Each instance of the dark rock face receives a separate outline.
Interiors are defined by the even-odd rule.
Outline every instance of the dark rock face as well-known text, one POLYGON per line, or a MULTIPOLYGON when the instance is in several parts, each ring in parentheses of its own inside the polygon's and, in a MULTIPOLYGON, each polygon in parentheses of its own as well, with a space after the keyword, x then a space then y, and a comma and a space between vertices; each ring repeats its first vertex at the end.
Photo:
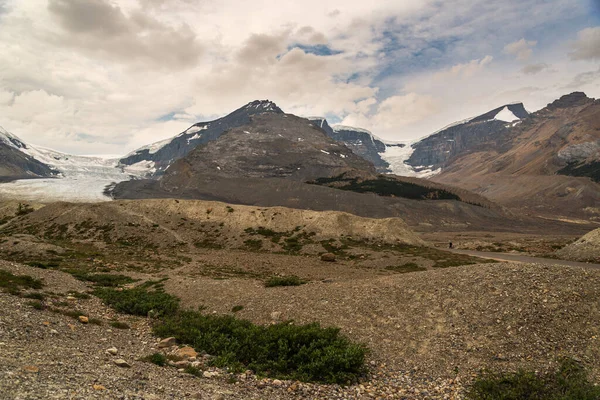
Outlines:
POLYGON ((380 154, 385 152, 386 146, 382 141, 376 138, 367 131, 358 128, 348 127, 338 127, 332 128, 324 118, 312 118, 312 123, 319 127, 331 138, 336 141, 343 143, 356 154, 369 161, 375 166, 378 172, 383 173, 390 172, 388 163, 382 159, 380 154))
POLYGON ((305 119, 288 114, 264 113, 251 117, 250 123, 238 128, 234 128, 222 135, 217 139, 198 147, 167 169, 161 181, 164 187, 178 187, 200 176, 216 176, 230 178, 283 178, 302 182, 320 177, 337 175, 352 170, 357 170, 369 174, 374 174, 375 170, 372 164, 353 153, 346 146, 327 137, 322 130, 305 119))
POLYGON ((509 123, 493 118, 506 107, 516 116, 521 119, 526 119, 529 115, 521 103, 499 107, 487 113, 481 115, 466 122, 446 128, 413 144, 414 151, 406 163, 418 171, 425 169, 435 170, 446 166, 456 157, 476 148, 480 145, 503 135, 509 128, 509 123))
POLYGON ((35 178, 50 177, 55 176, 56 172, 49 166, 20 151, 20 149, 27 149, 27 145, 12 135, 4 135, 0 129, 0 177, 4 181, 16 179, 35 178))
POLYGON ((583 92, 574 92, 562 96, 558 99, 551 103, 547 105, 547 108, 551 110, 553 109, 574 107, 577 106, 584 105, 587 103, 591 103, 595 100, 590 98, 583 92))
POLYGON ((249 123, 251 116, 264 113, 283 114, 283 111, 272 102, 268 100, 256 100, 234 111, 226 116, 213 121, 197 123, 171 140, 170 142, 154 152, 147 148, 140 149, 120 160, 120 164, 125 165, 131 165, 143 161, 155 161, 156 175, 160 175, 175 161, 185 156, 192 150, 199 145, 212 141, 218 138, 225 132, 229 130, 249 123))

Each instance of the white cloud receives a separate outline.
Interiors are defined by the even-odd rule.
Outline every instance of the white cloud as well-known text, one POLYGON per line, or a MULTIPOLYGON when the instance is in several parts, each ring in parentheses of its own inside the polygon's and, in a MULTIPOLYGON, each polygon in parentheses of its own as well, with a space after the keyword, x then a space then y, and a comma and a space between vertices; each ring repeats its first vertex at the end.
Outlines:
POLYGON ((531 57, 532 53, 532 48, 537 45, 537 41, 528 41, 523 38, 515 42, 508 44, 504 47, 504 53, 515 56, 519 61, 527 61, 531 57))
MULTIPOLYGON (((501 56, 505 44, 525 36, 529 28, 559 22, 568 9, 573 16, 586 10, 569 0, 489 2, 481 0, 457 0, 451 4, 430 0, 378 0, 363 2, 308 0, 300 2, 267 2, 171 0, 30 0, 13 2, 0 10, 0 124, 27 141, 81 154, 102 153, 127 153, 142 144, 172 136, 197 121, 220 116, 258 98, 275 100, 283 110, 301 115, 333 115, 347 123, 366 127, 389 139, 415 138, 454 120, 485 111, 524 87, 540 87, 535 95, 522 91, 523 101, 550 102, 570 82, 585 90, 595 90, 594 74, 584 75, 596 69, 592 32, 582 31, 571 61, 565 59, 567 50, 562 49, 563 59, 536 46, 536 56, 547 55, 528 65, 512 65, 501 56), (300 44, 306 49, 319 44, 343 53, 322 57, 293 46, 300 44), (552 65, 553 72, 545 69, 532 73, 543 64, 552 65), (522 18, 534 5, 539 12, 522 18)), ((524 40, 526 47, 514 53, 516 57, 534 45, 524 40)))
POLYGON ((578 39, 574 45, 574 50, 569 54, 573 60, 600 60, 600 27, 594 27, 592 28, 587 28, 580 31, 578 35, 578 39))

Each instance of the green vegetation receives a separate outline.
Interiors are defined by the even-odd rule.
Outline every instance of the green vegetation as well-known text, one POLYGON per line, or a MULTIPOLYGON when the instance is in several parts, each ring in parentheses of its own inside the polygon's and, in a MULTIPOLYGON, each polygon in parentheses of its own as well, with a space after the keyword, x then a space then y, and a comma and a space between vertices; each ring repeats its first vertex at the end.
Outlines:
POLYGON ((418 200, 455 200, 462 201, 459 196, 443 189, 439 189, 431 188, 413 183, 401 181, 397 179, 380 175, 376 179, 364 180, 362 181, 357 178, 348 178, 343 174, 338 176, 329 178, 319 178, 314 181, 307 183, 318 185, 331 187, 342 190, 351 191, 359 193, 374 193, 381 196, 392 197, 399 197, 418 200))
POLYGON ((473 400, 595 400, 600 399, 600 387, 594 385, 589 381, 585 369, 578 363, 571 359, 562 359, 557 371, 551 371, 544 374, 537 374, 531 371, 521 370, 510 373, 497 373, 487 372, 483 374, 471 384, 466 393, 466 399, 473 400))
POLYGON ((168 360, 166 356, 161 353, 154 353, 141 359, 143 361, 149 362, 162 367, 163 366, 167 365, 168 360))
POLYGON ((89 323, 92 324, 100 326, 102 325, 102 321, 100 319, 96 318, 89 318, 89 323))
POLYGON ((281 277, 275 276, 268 279, 265 283, 265 287, 289 286, 299 286, 306 283, 306 281, 301 279, 297 276, 285 276, 281 277))
POLYGON ((345 383, 356 380, 364 371, 365 348, 352 342, 339 334, 339 328, 321 328, 318 323, 299 326, 287 323, 265 326, 255 325, 248 321, 226 316, 203 315, 198 312, 184 311, 173 315, 166 316, 154 325, 154 333, 160 337, 176 337, 179 342, 191 344, 197 351, 204 351, 216 357, 213 361, 214 366, 229 367, 235 370, 251 369, 257 373, 272 377, 331 383, 345 383))
POLYGON ((16 216, 20 216, 28 214, 34 211, 34 210, 30 205, 23 203, 18 203, 17 210, 15 214, 16 216))
POLYGON ((392 271, 399 273, 405 273, 421 271, 425 271, 427 269, 423 267, 422 267, 415 263, 411 262, 396 266, 389 266, 384 269, 392 271))
POLYGON ((45 299, 45 295, 43 293, 35 292, 30 292, 32 293, 27 293, 21 296, 24 298, 26 298, 42 301, 45 299))
POLYGON ((133 315, 146 316, 150 314, 157 316, 173 314, 178 309, 179 303, 179 299, 162 291, 157 290, 149 291, 141 287, 137 287, 132 289, 126 289, 119 291, 112 288, 96 288, 93 293, 104 301, 108 305, 120 312, 133 315))
POLYGON ((231 312, 235 313, 241 311, 244 307, 241 305, 237 305, 233 307, 232 306, 231 312))
POLYGON ((60 260, 51 260, 47 261, 35 261, 27 262, 26 264, 30 266, 42 269, 47 269, 56 268, 60 266, 60 260))
POLYGON ((12 294, 19 294, 21 289, 40 289, 44 286, 40 280, 27 275, 15 275, 9 272, 4 270, 0 270, 0 289, 12 294))
POLYGON ((42 302, 38 300, 34 300, 27 303, 27 304, 33 307, 34 309, 39 310, 43 310, 44 308, 44 306, 42 302))
POLYGON ((263 241, 260 239, 248 239, 244 241, 244 243, 245 247, 249 250, 253 251, 257 251, 261 250, 263 245, 263 241))
POLYGON ((130 326, 126 323, 118 321, 111 321, 109 325, 114 328, 119 329, 130 329, 130 326))
POLYGON ((75 297, 75 298, 84 300, 85 299, 89 299, 91 296, 89 294, 85 293, 70 291, 68 293, 69 296, 75 297))

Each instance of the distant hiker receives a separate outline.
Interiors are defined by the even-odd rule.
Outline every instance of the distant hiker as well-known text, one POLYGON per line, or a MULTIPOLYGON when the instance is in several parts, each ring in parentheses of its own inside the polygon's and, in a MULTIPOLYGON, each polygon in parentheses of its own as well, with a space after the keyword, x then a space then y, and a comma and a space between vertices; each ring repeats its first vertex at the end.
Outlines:
POLYGON ((452 249, 453 248, 453 244, 450 240, 449 245, 449 249, 452 249))

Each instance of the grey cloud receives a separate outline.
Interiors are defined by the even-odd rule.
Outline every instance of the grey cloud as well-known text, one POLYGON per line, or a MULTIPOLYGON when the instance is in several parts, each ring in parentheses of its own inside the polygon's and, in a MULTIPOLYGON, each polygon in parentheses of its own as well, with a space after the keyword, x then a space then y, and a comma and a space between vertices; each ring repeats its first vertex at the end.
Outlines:
POLYGON ((49 0, 48 9, 66 32, 57 38, 58 44, 79 48, 86 52, 128 63, 134 62, 174 68, 181 68, 195 65, 202 53, 202 46, 198 43, 195 33, 186 25, 176 28, 169 26, 147 14, 137 11, 127 15, 117 6, 112 5, 106 0, 49 0))
POLYGON ((591 28, 587 28, 579 32, 577 43, 576 41, 574 51, 569 54, 572 60, 600 60, 600 27, 595 27, 591 28))
POLYGON ((543 63, 539 63, 535 64, 531 64, 524 66, 521 70, 524 74, 533 75, 531 74, 536 74, 540 72, 549 67, 547 64, 543 63))
POLYGON ((570 90, 573 89, 577 89, 600 80, 600 67, 598 70, 577 74, 573 79, 565 88, 570 90))
POLYGON ((246 41, 243 46, 237 54, 237 60, 250 66, 267 65, 271 64, 276 61, 276 57, 286 49, 287 40, 289 36, 289 31, 286 31, 278 35, 256 34, 251 35, 246 41))
POLYGON ((4 14, 8 13, 9 9, 8 4, 8 0, 0 0, 0 16, 2 16, 4 14))

